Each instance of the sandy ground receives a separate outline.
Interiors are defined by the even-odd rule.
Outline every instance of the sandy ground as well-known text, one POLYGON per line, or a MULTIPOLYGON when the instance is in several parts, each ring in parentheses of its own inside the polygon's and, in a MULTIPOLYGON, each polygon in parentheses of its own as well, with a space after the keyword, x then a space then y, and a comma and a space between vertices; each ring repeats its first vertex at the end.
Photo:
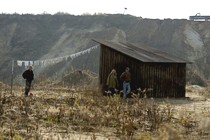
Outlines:
MULTIPOLYGON (((182 99, 166 99, 165 101, 171 104, 174 109, 181 111, 194 112, 198 115, 200 115, 205 112, 210 112, 210 98, 205 95, 209 95, 208 94, 206 90, 206 88, 195 85, 191 85, 193 86, 187 86, 186 90, 187 90, 186 94, 186 98, 182 99)), ((209 94, 210 96, 210 93, 209 94)))
MULTIPOLYGON (((181 120, 181 118, 184 118, 191 121, 191 122, 195 122, 196 131, 199 132, 205 133, 206 136, 205 136, 199 139, 205 140, 210 139, 210 94, 208 90, 208 88, 201 87, 196 85, 191 85, 186 87, 186 98, 178 99, 160 99, 160 106, 165 106, 169 105, 173 112, 175 118, 179 120, 181 120)), ((192 135, 194 134, 192 131, 192 135)))
MULTIPOLYGON (((121 140, 114 135, 113 136, 112 129, 114 128, 109 129, 105 128, 100 132, 99 133, 91 132, 76 131, 72 130, 73 131, 68 132, 68 134, 61 129, 60 131, 56 133, 57 130, 50 130, 43 128, 39 128, 39 132, 41 135, 42 136, 38 138, 41 140, 121 140)), ((77 97, 78 95, 80 96, 78 89, 76 89, 72 88, 70 91, 65 89, 53 89, 52 91, 42 90, 35 90, 35 88, 34 88, 29 92, 32 93, 32 98, 40 97, 65 99, 65 97, 77 97)), ((18 90, 14 90, 14 95, 17 96, 24 96, 23 93, 24 90, 22 89, 16 89, 18 90)), ((59 109, 54 107, 49 107, 48 110, 49 113, 55 113, 53 114, 59 113, 59 109)), ((26 100, 30 100, 30 98, 26 98, 26 100)), ((34 140, 32 137, 31 140, 34 140)), ((43 111, 46 111, 47 109, 46 110, 43 111)))
MULTIPOLYGON (((204 131, 210 133, 210 99, 205 95, 208 95, 207 90, 206 88, 194 85, 192 85, 186 87, 186 98, 175 99, 173 98, 157 99, 153 99, 161 106, 170 106, 170 107, 174 113, 173 113, 175 118, 179 118, 181 115, 188 116, 199 122, 200 123, 196 126, 204 131)), ((44 130, 40 133, 44 135, 43 136, 42 139, 57 140, 57 139, 70 140, 89 140, 93 139, 100 140, 115 140, 119 139, 110 135, 112 134, 108 132, 104 133, 105 132, 99 133, 86 133, 80 132, 82 133, 75 132, 69 133, 68 136, 64 135, 60 133, 46 133, 44 130)), ((64 98, 65 96, 69 96, 69 92, 65 93, 66 92, 53 92, 47 93, 44 91, 38 91, 32 90, 31 93, 32 91, 34 97, 39 96, 49 96, 47 95, 55 96, 58 98, 64 98)), ((70 93, 72 97, 76 95, 76 91, 77 90, 73 89, 70 93)), ((59 112, 59 110, 51 107, 50 111, 53 112, 59 112)), ((14 94, 18 95, 16 96, 22 96, 22 92, 18 92, 14 94)))

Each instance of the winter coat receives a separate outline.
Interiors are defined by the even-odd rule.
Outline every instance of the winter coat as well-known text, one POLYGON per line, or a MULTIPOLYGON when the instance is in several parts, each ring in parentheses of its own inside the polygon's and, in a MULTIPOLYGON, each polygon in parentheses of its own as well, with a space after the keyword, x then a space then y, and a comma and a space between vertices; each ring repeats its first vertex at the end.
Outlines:
POLYGON ((26 70, 22 75, 23 78, 27 80, 27 81, 31 83, 34 78, 34 75, 32 70, 26 70))
POLYGON ((109 88, 113 87, 111 88, 116 88, 118 86, 118 82, 117 77, 115 74, 110 73, 107 79, 107 85, 109 88))
POLYGON ((131 80, 131 76, 130 72, 123 72, 121 76, 120 77, 121 80, 126 82, 130 82, 131 80))

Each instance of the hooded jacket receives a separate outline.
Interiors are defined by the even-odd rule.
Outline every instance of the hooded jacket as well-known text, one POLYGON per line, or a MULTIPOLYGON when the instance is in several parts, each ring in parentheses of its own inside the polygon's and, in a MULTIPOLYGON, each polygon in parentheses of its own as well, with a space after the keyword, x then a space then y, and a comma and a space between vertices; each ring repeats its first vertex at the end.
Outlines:
POLYGON ((106 83, 109 88, 112 88, 110 87, 115 88, 119 85, 118 84, 117 76, 111 73, 110 73, 107 79, 107 83, 106 83))

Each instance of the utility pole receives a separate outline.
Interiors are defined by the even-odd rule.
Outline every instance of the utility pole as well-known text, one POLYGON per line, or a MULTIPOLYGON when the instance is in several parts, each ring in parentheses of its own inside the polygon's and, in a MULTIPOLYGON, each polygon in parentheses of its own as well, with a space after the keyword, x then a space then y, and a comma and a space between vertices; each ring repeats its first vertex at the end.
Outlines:
POLYGON ((125 12, 127 9, 125 6, 123 14, 125 14, 125 12))
POLYGON ((12 60, 12 64, 11 69, 12 69, 11 73, 12 71, 11 76, 11 89, 10 94, 13 95, 13 91, 12 93, 13 89, 13 81, 14 67, 14 60, 12 60))

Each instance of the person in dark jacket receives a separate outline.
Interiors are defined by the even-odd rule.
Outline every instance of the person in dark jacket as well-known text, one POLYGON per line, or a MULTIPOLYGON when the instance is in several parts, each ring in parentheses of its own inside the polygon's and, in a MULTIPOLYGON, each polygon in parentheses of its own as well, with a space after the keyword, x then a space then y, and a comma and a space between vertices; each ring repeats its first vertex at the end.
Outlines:
POLYGON ((126 67, 125 71, 121 74, 120 78, 123 82, 123 98, 125 99, 128 94, 131 90, 130 83, 131 79, 131 75, 129 71, 130 70, 129 67, 126 67))
POLYGON ((24 74, 23 72, 22 77, 26 80, 25 89, 25 94, 24 92, 25 96, 28 96, 28 94, 30 90, 32 81, 34 78, 34 74, 32 70, 32 66, 30 66, 29 65, 28 70, 24 71, 24 74))

